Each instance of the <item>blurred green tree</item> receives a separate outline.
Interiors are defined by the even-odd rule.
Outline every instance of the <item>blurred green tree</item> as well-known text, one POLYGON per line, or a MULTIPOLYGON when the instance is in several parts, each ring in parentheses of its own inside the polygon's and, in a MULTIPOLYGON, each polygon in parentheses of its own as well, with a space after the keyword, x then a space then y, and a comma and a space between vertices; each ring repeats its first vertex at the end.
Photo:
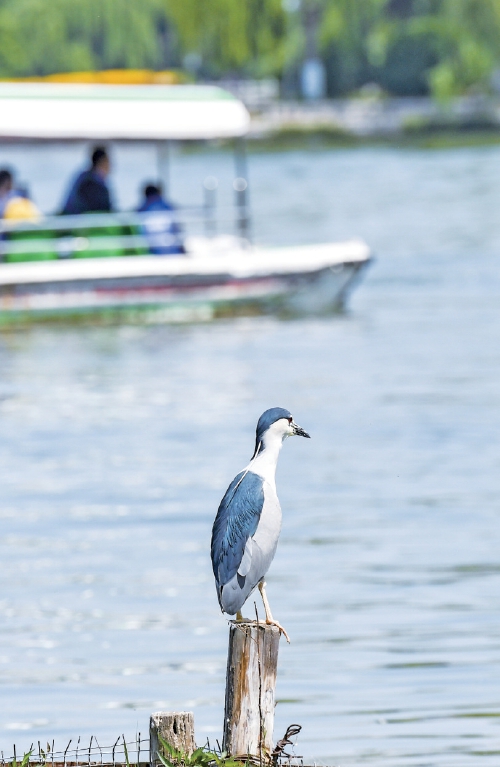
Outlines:
POLYGON ((349 92, 371 79, 376 79, 369 70, 368 41, 370 32, 382 17, 387 0, 324 0, 324 11, 319 31, 319 39, 321 47, 330 62, 330 80, 335 80, 331 85, 332 90, 342 93, 349 92))
POLYGON ((214 74, 233 72, 246 72, 258 77, 281 71, 286 57, 286 17, 281 0, 197 0, 164 0, 168 18, 174 23, 184 50, 201 56, 206 68, 214 74))
POLYGON ((142 0, 141 4, 124 0, 43 0, 0 0, 0 74, 7 76, 42 75, 59 72, 104 68, 137 67, 152 67, 162 64, 159 28, 166 18, 163 0, 142 0))
POLYGON ((500 61, 500 0, 392 0, 387 4, 385 13, 371 29, 367 38, 370 59, 373 65, 381 67, 387 64, 391 51, 404 39, 413 41, 414 46, 432 52, 433 63, 428 62, 425 72, 426 79, 433 95, 440 100, 445 100, 474 88, 488 91, 491 74, 500 61))
POLYGON ((439 61, 430 72, 430 84, 433 94, 441 99, 446 99, 472 88, 488 89, 492 72, 500 60, 500 0, 440 0, 437 13, 415 21, 415 34, 432 35, 439 61))

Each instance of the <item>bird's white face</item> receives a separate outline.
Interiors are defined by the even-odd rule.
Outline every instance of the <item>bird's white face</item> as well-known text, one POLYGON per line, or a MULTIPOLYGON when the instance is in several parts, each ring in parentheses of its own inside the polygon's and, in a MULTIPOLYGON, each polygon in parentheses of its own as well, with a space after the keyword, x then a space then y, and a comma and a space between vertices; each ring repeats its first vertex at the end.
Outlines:
POLYGON ((289 418, 282 418, 274 422, 268 430, 264 438, 264 442, 279 440, 284 441, 287 437, 294 436, 299 436, 310 437, 298 424, 296 424, 290 416, 289 418))
POLYGON ((282 440, 284 440, 288 437, 292 436, 294 432, 292 428, 293 420, 292 418, 282 418, 275 422, 270 428, 276 427, 277 434, 281 435, 282 440))
POLYGON ((293 433, 290 421, 286 418, 282 418, 272 423, 263 436, 263 445, 265 449, 275 449, 279 450, 283 441, 293 433))

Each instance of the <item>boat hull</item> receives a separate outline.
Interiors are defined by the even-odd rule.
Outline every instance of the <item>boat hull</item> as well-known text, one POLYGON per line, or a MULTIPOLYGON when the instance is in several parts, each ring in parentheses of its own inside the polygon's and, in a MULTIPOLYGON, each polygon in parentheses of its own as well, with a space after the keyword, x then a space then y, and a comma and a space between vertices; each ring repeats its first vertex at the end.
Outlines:
POLYGON ((14 265, 8 264, 0 265, 0 321, 4 323, 28 320, 97 316, 112 318, 126 315, 144 321, 181 321, 211 318, 215 316, 252 311, 269 311, 321 314, 341 309, 358 275, 370 260, 367 246, 354 248, 350 242, 343 255, 336 244, 330 257, 314 258, 314 247, 298 249, 303 258, 297 258, 297 249, 269 249, 251 253, 225 254, 219 258, 178 257, 174 258, 142 257, 114 258, 90 261, 14 265))

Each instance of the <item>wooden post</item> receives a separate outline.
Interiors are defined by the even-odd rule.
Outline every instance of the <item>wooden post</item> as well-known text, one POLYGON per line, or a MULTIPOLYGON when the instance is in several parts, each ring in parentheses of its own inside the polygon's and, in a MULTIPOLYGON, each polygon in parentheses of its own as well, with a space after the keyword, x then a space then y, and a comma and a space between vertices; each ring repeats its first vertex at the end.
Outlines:
POLYGON ((261 761, 270 761, 273 745, 272 741, 274 721, 275 691, 280 633, 277 627, 253 622, 239 623, 232 621, 230 626, 226 687, 223 750, 233 757, 256 757, 261 761))
POLYGON ((194 734, 194 718, 192 712, 158 712, 151 715, 150 720, 150 763, 151 767, 160 764, 157 754, 160 752, 169 760, 171 755, 163 753, 158 736, 160 736, 173 747, 187 755, 191 755, 196 748, 194 734))

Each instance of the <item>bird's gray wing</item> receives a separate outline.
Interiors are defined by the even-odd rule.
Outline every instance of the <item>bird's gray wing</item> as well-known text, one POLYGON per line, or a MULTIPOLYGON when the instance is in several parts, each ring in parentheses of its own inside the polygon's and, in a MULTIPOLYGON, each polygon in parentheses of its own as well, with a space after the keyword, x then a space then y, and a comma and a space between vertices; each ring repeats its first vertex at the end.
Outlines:
POLYGON ((234 479, 227 490, 220 504, 214 524, 212 533, 211 552, 212 564, 215 577, 220 588, 230 581, 237 572, 244 577, 250 569, 252 553, 252 537, 256 531, 264 503, 263 478, 251 472, 241 472, 234 479))

